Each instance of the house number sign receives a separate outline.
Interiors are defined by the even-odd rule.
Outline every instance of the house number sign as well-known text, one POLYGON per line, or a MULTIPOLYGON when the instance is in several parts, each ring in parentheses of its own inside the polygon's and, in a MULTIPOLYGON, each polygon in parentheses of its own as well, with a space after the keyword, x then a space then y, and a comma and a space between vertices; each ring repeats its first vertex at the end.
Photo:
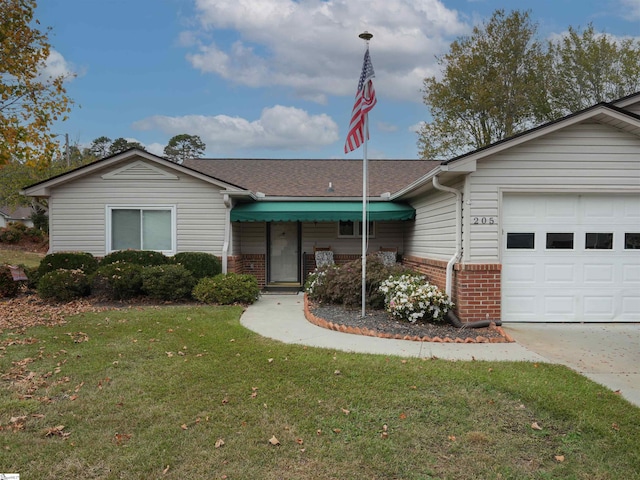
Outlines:
POLYGON ((497 224, 497 217, 493 216, 485 216, 477 217, 479 216, 475 216, 473 217, 472 218, 472 224, 475 225, 493 225, 497 224))

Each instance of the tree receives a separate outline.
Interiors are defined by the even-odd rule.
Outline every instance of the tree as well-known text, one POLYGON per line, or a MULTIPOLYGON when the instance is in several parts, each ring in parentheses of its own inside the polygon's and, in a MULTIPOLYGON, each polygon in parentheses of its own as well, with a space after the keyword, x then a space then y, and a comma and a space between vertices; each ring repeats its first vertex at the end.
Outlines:
POLYGON ((119 137, 112 142, 109 148, 109 155, 114 155, 132 148, 137 148, 141 150, 145 150, 144 146, 138 142, 134 142, 127 140, 123 137, 119 137))
POLYGON ((531 20, 529 12, 514 11, 507 16, 503 10, 497 10, 488 22, 474 28, 471 36, 459 38, 451 44, 450 51, 437 61, 443 70, 442 80, 432 77, 424 79, 423 100, 431 111, 433 122, 424 124, 420 132, 419 145, 421 155, 425 158, 450 157, 469 149, 476 149, 529 128, 533 120, 545 116, 544 88, 540 88, 548 61, 542 44, 535 39, 537 27, 531 20))
POLYGON ((180 134, 171 138, 164 150, 165 156, 170 160, 176 163, 181 163, 185 160, 191 158, 198 158, 202 157, 205 151, 206 147, 205 143, 196 135, 180 134))
POLYGON ((596 32, 591 24, 581 32, 570 26, 567 34, 558 41, 548 45, 553 57, 551 97, 553 111, 557 117, 583 109, 601 102, 610 101, 640 90, 640 41, 629 38, 618 41, 607 35, 596 32))
POLYGON ((103 158, 108 156, 112 142, 111 139, 105 136, 101 136, 93 140, 89 148, 90 152, 97 158, 103 158))
POLYGON ((70 112, 71 102, 63 85, 66 76, 44 77, 42 71, 51 49, 47 36, 48 31, 42 32, 37 27, 38 21, 34 19, 34 11, 37 5, 36 0, 3 0, 0 4, 0 168, 14 160, 34 166, 49 163, 58 147, 50 131, 52 124, 57 121, 66 119, 66 114, 70 112))

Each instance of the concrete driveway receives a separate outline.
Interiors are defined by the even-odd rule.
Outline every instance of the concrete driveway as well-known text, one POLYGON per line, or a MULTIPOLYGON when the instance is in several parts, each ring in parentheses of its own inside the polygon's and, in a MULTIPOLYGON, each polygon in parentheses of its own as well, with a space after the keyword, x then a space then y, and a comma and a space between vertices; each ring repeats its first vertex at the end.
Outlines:
POLYGON ((640 407, 640 324, 592 324, 516 323, 503 325, 504 330, 514 338, 519 344, 545 358, 551 363, 563 364, 585 376, 615 391, 619 391, 621 395, 635 405, 640 407))

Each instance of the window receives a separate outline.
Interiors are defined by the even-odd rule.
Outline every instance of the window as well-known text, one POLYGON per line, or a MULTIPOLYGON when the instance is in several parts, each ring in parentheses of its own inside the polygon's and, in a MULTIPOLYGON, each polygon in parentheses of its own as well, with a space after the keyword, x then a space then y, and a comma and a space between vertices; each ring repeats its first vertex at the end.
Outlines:
POLYGON ((574 233, 546 233, 546 249, 574 249, 574 233))
POLYGON ((586 233, 585 238, 585 249, 609 250, 613 248, 613 233, 586 233))
POLYGON ((175 251, 174 238, 175 211, 174 207, 108 207, 109 231, 107 232, 108 238, 108 251, 112 251, 128 249, 151 250, 173 253, 175 251))
POLYGON ((640 233, 625 233, 625 250, 638 249, 640 249, 640 233))
MULTIPOLYGON (((338 237, 362 237, 362 222, 358 221, 340 221, 338 228, 338 237)), ((369 222, 369 226, 368 237, 371 238, 375 237, 375 222, 369 222)))
POLYGON ((507 242, 506 249, 535 249, 535 233, 507 233, 507 242))

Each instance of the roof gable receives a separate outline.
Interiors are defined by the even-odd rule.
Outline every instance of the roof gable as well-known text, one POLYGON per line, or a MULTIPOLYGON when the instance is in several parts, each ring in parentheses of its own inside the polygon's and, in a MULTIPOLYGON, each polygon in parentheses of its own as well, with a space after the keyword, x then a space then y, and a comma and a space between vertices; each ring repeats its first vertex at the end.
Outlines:
POLYGON ((102 175, 102 179, 119 180, 146 180, 150 179, 159 180, 177 180, 178 176, 170 173, 146 162, 141 160, 140 160, 127 164, 120 168, 102 175))

